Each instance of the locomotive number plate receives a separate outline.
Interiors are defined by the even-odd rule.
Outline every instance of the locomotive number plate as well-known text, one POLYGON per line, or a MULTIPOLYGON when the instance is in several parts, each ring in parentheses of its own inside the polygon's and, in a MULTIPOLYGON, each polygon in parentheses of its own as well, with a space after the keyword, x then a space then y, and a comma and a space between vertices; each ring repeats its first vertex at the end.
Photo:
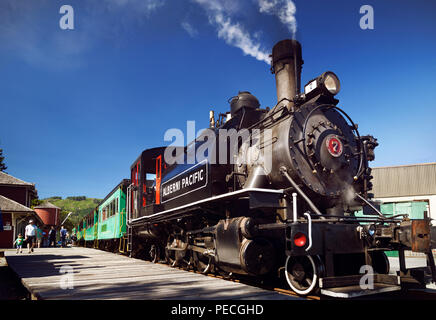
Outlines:
POLYGON ((343 149, 343 145, 340 139, 335 135, 328 135, 326 139, 326 146, 329 153, 334 157, 338 157, 342 155, 343 149))

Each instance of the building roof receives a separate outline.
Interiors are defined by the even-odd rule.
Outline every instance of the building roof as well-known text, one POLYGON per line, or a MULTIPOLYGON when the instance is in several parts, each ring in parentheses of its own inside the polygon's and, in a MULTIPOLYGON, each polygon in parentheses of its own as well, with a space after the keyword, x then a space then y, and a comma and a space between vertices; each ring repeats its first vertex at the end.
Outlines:
POLYGON ((38 223, 43 224, 44 224, 40 217, 37 215, 35 211, 17 202, 6 197, 0 195, 0 209, 2 212, 9 213, 26 214, 26 218, 28 217, 33 219, 37 221, 38 223))
POLYGON ((48 209, 52 208, 57 209, 61 210, 59 209, 62 209, 54 205, 47 201, 45 201, 45 202, 33 208, 38 209, 48 209))
POLYGON ((0 209, 5 212, 25 212, 32 213, 35 212, 31 209, 15 201, 0 195, 0 209))
POLYGON ((30 183, 24 181, 14 177, 10 175, 0 171, 0 185, 14 185, 33 186, 34 188, 34 184, 30 183))
POLYGON ((409 165, 386 167, 378 167, 372 169, 373 183, 373 192, 376 198, 409 196, 430 195, 436 195, 436 162, 432 163, 428 163, 409 165))

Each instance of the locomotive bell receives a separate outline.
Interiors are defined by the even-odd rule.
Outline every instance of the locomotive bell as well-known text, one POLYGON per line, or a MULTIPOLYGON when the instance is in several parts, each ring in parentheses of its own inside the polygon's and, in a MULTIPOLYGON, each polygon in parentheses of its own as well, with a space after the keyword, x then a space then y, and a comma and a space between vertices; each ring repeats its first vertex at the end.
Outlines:
POLYGON ((251 109, 257 109, 260 105, 260 104, 257 98, 249 92, 247 91, 240 91, 237 96, 233 97, 230 102, 231 110, 231 116, 233 117, 240 111, 244 108, 251 109))

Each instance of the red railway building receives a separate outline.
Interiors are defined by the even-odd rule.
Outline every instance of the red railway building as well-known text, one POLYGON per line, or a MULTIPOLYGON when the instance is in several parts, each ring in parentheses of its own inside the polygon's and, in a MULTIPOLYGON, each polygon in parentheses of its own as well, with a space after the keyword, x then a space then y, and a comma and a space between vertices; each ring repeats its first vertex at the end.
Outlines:
POLYGON ((58 226, 60 222, 60 214, 61 208, 58 207, 54 205, 49 202, 46 202, 38 206, 34 207, 35 212, 36 212, 46 226, 58 226))
POLYGON ((34 219, 40 227, 44 224, 35 211, 30 208, 33 199, 37 198, 37 191, 34 184, 26 182, 3 172, 0 172, 0 209, 2 214, 3 226, 3 231, 0 232, 0 248, 10 248, 13 246, 13 242, 19 233, 24 234, 24 229, 30 219, 34 219))

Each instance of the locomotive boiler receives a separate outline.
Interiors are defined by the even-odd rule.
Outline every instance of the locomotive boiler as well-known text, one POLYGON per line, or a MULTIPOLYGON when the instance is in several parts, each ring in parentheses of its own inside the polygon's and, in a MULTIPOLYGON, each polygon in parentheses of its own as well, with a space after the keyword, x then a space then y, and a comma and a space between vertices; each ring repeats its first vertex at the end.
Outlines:
POLYGON ((378 140, 369 135, 361 136, 356 125, 342 108, 338 107, 339 101, 335 97, 340 91, 340 81, 333 72, 327 71, 307 83, 301 91, 302 51, 300 43, 294 40, 282 40, 275 45, 272 52, 272 72, 275 76, 278 102, 271 108, 262 108, 257 98, 248 91, 242 91, 229 100, 231 110, 215 119, 214 113, 210 112, 210 128, 206 129, 193 141, 185 147, 163 147, 145 150, 131 166, 131 184, 127 191, 127 219, 130 251, 145 251, 152 262, 164 259, 172 265, 196 269, 204 273, 215 272, 263 277, 282 276, 296 293, 304 295, 316 292, 337 297, 345 297, 396 290, 406 285, 424 286, 436 276, 431 248, 435 247, 435 232, 428 219, 410 221, 407 216, 384 217, 371 200, 371 170, 368 164, 373 159, 378 140), (404 250, 425 253, 428 258, 428 268, 405 269, 404 250), (397 275, 389 274, 390 268, 385 251, 398 250, 401 270, 397 275), (368 271, 374 282, 370 288, 360 286, 364 269, 368 271), (354 212, 364 207, 371 215, 357 218, 354 212))

